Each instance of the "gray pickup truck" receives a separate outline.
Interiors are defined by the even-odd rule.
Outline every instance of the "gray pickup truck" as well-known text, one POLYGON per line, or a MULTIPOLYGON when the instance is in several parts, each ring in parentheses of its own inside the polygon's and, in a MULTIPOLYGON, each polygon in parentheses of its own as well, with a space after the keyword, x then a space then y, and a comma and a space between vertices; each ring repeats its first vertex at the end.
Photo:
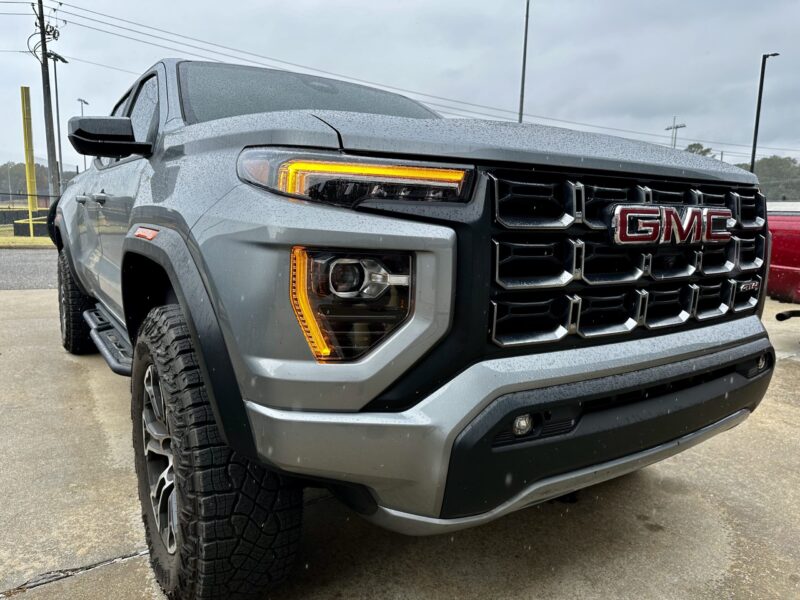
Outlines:
POLYGON ((275 70, 169 59, 155 64, 124 94, 109 117, 71 118, 68 137, 79 153, 98 157, 69 186, 49 215, 50 234, 59 251, 59 297, 63 346, 74 355, 98 350, 116 373, 131 377, 133 439, 143 516, 154 572, 172 598, 232 598, 259 593, 285 578, 299 547, 303 488, 324 486, 366 520, 412 536, 443 533, 479 524, 651 464, 743 422, 761 401, 772 375, 775 354, 760 320, 769 250, 765 203, 754 176, 723 162, 646 143, 537 125, 445 119, 406 97, 344 82, 275 70))

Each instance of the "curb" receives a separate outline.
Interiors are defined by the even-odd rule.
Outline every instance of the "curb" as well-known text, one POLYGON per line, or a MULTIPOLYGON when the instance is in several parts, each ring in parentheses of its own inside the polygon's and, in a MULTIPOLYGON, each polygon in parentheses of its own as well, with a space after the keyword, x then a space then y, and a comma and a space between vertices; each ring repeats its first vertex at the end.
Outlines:
POLYGON ((31 244, 4 244, 0 241, 0 250, 13 250, 17 249, 34 250, 50 250, 57 248, 51 243, 47 245, 31 244))

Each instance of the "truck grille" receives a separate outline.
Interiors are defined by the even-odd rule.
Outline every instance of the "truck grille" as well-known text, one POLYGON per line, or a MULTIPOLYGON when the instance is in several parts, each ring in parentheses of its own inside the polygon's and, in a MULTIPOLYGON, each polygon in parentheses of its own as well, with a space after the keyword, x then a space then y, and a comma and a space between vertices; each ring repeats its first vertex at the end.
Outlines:
POLYGON ((566 174, 500 169, 488 173, 493 187, 493 282, 490 302, 491 340, 502 348, 560 341, 571 336, 575 339, 631 335, 638 332, 696 326, 709 321, 754 313, 758 302, 766 257, 765 198, 754 186, 647 180, 615 176, 566 174), (722 244, 692 244, 616 245, 609 225, 615 204, 642 204, 730 208, 736 222, 729 242, 722 244))

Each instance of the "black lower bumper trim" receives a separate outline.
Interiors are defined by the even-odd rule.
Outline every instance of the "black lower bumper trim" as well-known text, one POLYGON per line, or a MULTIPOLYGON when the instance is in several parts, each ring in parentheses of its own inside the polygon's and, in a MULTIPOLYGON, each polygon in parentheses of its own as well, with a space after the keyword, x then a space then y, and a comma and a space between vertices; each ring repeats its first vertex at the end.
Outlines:
POLYGON ((754 410, 761 400, 771 379, 774 356, 768 340, 764 338, 735 348, 694 359, 619 375, 504 395, 494 401, 459 434, 454 443, 440 518, 458 518, 484 513, 497 507, 537 481, 626 456, 668 442, 712 424, 742 409, 754 410), (543 414, 578 406, 575 427, 563 434, 497 444, 515 416, 524 413, 543 414), (761 357, 767 359, 759 371, 758 364, 761 357))

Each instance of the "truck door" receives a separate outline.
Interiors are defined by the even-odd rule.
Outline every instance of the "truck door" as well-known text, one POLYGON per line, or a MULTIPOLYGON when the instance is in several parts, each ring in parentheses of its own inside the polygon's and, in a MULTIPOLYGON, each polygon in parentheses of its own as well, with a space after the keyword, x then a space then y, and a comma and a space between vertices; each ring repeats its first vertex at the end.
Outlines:
MULTIPOLYGON (((94 158, 90 168, 85 171, 73 185, 76 187, 76 203, 75 222, 78 234, 74 244, 71 248, 73 262, 79 273, 80 278, 89 288, 89 293, 99 296, 99 282, 101 266, 103 256, 99 231, 102 217, 99 204, 95 196, 99 190, 99 176, 103 169, 112 163, 115 159, 105 158, 94 158)), ((130 93, 126 93, 116 104, 111 114, 113 116, 123 116, 130 93)))
POLYGON ((80 279, 88 288, 88 293, 94 293, 98 288, 97 266, 101 259, 102 254, 97 229, 97 206, 90 198, 97 176, 97 168, 93 165, 74 183, 76 194, 76 201, 74 217, 75 229, 77 233, 70 246, 71 257, 80 279))
MULTIPOLYGON (((147 184, 152 174, 149 158, 136 155, 120 159, 98 173, 97 191, 94 195, 95 201, 99 204, 100 220, 99 232, 102 250, 102 257, 99 269, 100 294, 108 307, 123 322, 121 284, 122 253, 124 240, 130 226, 132 209, 138 197, 149 196, 149 188, 147 184)), ((158 134, 159 116, 159 81, 156 73, 145 75, 134 91, 132 99, 125 113, 131 120, 136 141, 154 142, 158 134)))

